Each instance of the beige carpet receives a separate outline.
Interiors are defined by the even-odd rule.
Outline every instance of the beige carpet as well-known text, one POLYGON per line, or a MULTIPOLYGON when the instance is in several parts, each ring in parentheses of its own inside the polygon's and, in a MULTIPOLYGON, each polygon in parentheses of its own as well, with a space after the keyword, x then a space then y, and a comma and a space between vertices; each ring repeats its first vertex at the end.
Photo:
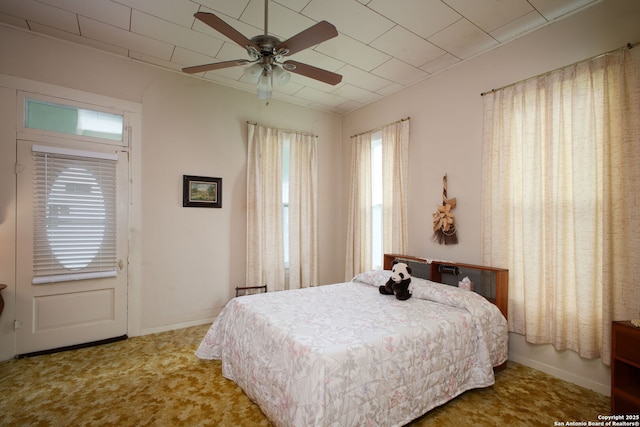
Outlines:
MULTIPOLYGON (((252 403, 234 383, 222 377, 220 362, 199 360, 192 354, 209 327, 206 325, 135 338, 101 346, 0 363, 0 426, 267 426, 271 425, 256 405, 252 403)), ((496 376, 496 384, 489 388, 469 391, 411 423, 411 427, 472 425, 477 426, 553 426, 555 421, 596 421, 598 414, 609 414, 610 398, 560 380, 518 364, 509 363, 508 368, 496 376)))

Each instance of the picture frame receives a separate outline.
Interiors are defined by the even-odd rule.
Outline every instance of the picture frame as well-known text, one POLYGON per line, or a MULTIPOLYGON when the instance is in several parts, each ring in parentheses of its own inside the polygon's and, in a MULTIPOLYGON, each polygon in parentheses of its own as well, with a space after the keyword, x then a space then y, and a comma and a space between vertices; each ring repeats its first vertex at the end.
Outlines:
POLYGON ((183 175, 183 207, 195 207, 218 208, 222 208, 222 178, 187 175, 183 175))

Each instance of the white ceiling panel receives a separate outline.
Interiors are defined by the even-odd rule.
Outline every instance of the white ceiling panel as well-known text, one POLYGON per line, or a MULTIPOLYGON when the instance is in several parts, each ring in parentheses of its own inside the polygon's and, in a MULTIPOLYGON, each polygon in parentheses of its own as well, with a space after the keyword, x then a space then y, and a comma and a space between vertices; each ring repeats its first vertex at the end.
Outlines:
POLYGON ((390 59, 391 56, 380 51, 350 37, 339 34, 338 36, 322 43, 315 47, 316 50, 334 58, 353 65, 364 70, 370 71, 390 59))
MULTIPOLYGON (((281 40, 285 40, 317 23, 310 19, 276 3, 272 2, 269 6, 268 29, 269 34, 275 35, 281 40)), ((250 38, 256 35, 264 34, 264 2, 261 0, 252 0, 241 16, 240 20, 255 27, 261 30, 250 35, 244 34, 250 38)))
POLYGON ((511 0, 507 1, 501 0, 475 0, 471 1, 465 0, 443 0, 447 4, 468 20, 479 27, 486 32, 490 32, 529 13, 534 10, 530 3, 526 0, 511 0))
POLYGON ((30 25, 31 30, 57 38, 69 41, 114 54, 122 56, 128 56, 128 49, 109 44, 104 42, 83 37, 77 34, 71 33, 34 22, 30 22, 29 27, 30 25))
MULTIPOLYGON (((26 29, 24 30, 29 30, 29 26, 25 18, 7 14, 8 13, 0 13, 0 22, 19 28, 26 29)), ((38 30, 33 30, 36 31, 38 30)))
POLYGON ((505 42, 521 35, 527 32, 546 24, 546 21, 538 11, 533 11, 525 15, 502 26, 497 28, 489 33, 495 39, 500 42, 505 42))
POLYGON ((397 82, 403 85, 410 85, 427 77, 427 73, 420 69, 412 66, 395 58, 393 58, 383 64, 372 71, 372 73, 391 81, 397 82))
POLYGON ((325 20, 330 22, 338 28, 340 28, 340 32, 365 43, 369 43, 377 38, 385 32, 392 28, 395 24, 390 20, 357 2, 340 0, 311 0, 307 6, 302 10, 302 14, 310 17, 316 21, 320 21, 325 20))
POLYGON ((466 59, 494 47, 498 42, 489 35, 481 30, 466 19, 462 19, 429 38, 429 41, 461 59, 466 59))
POLYGON ((372 92, 376 92, 389 85, 391 81, 372 74, 350 65, 347 65, 338 70, 343 76, 343 82, 368 90, 372 92))
POLYGON ((351 99, 359 102, 362 104, 367 104, 379 99, 383 97, 382 96, 374 92, 369 91, 352 85, 346 84, 331 92, 333 94, 347 99, 351 99))
POLYGON ((157 40, 113 27, 91 19, 80 16, 78 16, 82 35, 90 39, 103 41, 110 44, 147 54, 165 60, 170 60, 174 46, 157 40))
POLYGON ((463 17, 446 4, 439 0, 373 0, 367 6, 425 39, 438 32, 462 18, 463 17))
POLYGON ((529 0, 532 5, 544 16, 547 21, 551 21, 576 10, 593 2, 593 0, 529 0))
POLYGON ((215 57, 222 46, 222 41, 198 32, 192 31, 189 29, 173 23, 133 9, 131 20, 131 31, 135 33, 178 46, 192 49, 207 55, 215 57))
POLYGON ((219 62, 220 60, 216 58, 204 55, 200 53, 177 46, 174 50, 171 58, 171 62, 178 64, 180 68, 197 64, 205 64, 219 62))
MULTIPOLYGON (((325 19, 336 27, 338 36, 278 60, 294 60, 343 75, 342 81, 334 86, 294 73, 286 86, 274 86, 273 97, 284 101, 342 114, 394 93, 492 48, 541 27, 562 16, 588 6, 599 0, 273 0, 268 3, 268 33, 284 41, 325 19)), ((192 15, 199 11, 213 13, 247 38, 264 34, 264 0, 0 0, 0 23, 87 46, 179 73, 183 67, 206 64, 235 59, 251 59, 245 47, 238 45, 192 15)), ((192 76, 252 93, 256 92, 255 84, 243 74, 247 66, 236 66, 192 76)))
POLYGON ((35 22, 71 33, 79 34, 77 15, 73 13, 42 3, 37 2, 33 0, 2 0, 0 3, 0 12, 16 17, 21 17, 29 21, 35 22))
POLYGON ((309 2, 309 0, 276 0, 276 2, 288 8, 297 12, 300 12, 309 2))
POLYGON ((424 39, 398 25, 387 32, 371 43, 371 46, 412 65, 418 67, 440 56, 446 52, 424 39))
POLYGON ((74 14, 80 15, 123 29, 128 30, 130 21, 131 12, 131 8, 122 5, 111 1, 105 1, 94 4, 85 0, 37 0, 39 1, 74 14))
MULTIPOLYGON (((188 28, 192 26, 194 19, 193 14, 199 10, 199 5, 188 0, 118 0, 117 2, 137 10, 162 19, 188 28)), ((76 0, 89 3, 87 0, 76 0)))
POLYGON ((438 57, 424 65, 419 68, 431 74, 434 74, 438 72, 448 68, 460 62, 461 60, 448 52, 443 55, 438 57))

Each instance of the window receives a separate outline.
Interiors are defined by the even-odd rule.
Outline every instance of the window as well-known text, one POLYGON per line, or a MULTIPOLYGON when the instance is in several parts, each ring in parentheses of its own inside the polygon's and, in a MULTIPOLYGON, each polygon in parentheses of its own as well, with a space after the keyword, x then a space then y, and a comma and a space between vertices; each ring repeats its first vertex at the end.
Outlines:
POLYGON ((409 118, 382 127, 378 129, 356 135, 351 138, 351 172, 347 228, 347 243, 345 265, 345 279, 350 280, 355 274, 375 268, 383 269, 383 253, 405 253, 407 242, 406 230, 407 226, 407 200, 406 185, 408 178, 409 118))
POLYGON ((247 276, 246 283, 252 286, 266 284, 270 290, 278 290, 317 286, 317 145, 317 138, 312 135, 248 123, 247 181, 247 276))
POLYGON ((46 101, 27 98, 25 104, 24 126, 28 128, 59 133, 89 137, 114 141, 123 141, 124 133, 124 119, 123 115, 114 114, 67 105, 64 105, 46 101))
POLYGON ((489 264, 509 268, 509 330, 524 335, 529 343, 552 344, 556 350, 571 349, 584 358, 602 357, 606 365, 610 356, 611 320, 635 317, 640 309, 640 288, 636 285, 639 215, 637 210, 640 179, 637 166, 640 155, 640 128, 636 125, 640 112, 640 58, 638 50, 624 48, 484 94, 483 182, 483 260, 489 264))
POLYGON ((116 276, 116 270, 116 155, 96 153, 45 146, 33 145, 34 176, 34 284, 48 283, 88 278, 116 276))

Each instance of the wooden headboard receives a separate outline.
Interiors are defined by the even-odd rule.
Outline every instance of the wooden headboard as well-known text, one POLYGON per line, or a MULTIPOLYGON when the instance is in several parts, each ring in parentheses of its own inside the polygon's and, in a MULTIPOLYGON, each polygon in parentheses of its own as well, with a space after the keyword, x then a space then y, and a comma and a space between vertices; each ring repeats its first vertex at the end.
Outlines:
POLYGON ((394 260, 405 262, 412 268, 412 275, 436 282, 455 285, 467 275, 474 283, 474 291, 478 293, 497 306, 505 317, 508 318, 508 269, 434 260, 430 260, 420 257, 398 254, 384 254, 384 270, 390 270, 394 260))

